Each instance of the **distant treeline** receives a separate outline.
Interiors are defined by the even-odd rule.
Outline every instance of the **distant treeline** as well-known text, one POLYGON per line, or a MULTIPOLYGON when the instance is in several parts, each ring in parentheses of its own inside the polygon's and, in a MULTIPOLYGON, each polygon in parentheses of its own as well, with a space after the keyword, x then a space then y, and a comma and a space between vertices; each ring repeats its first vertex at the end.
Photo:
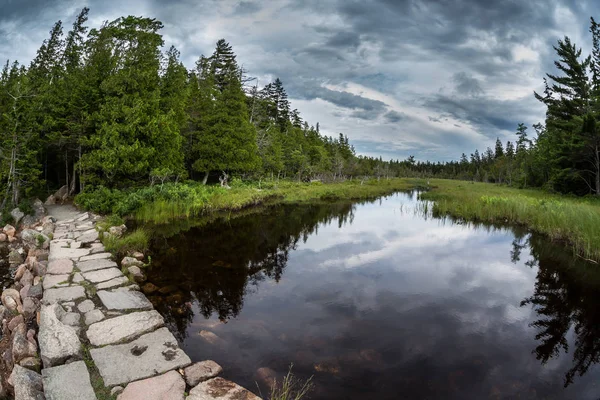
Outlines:
POLYGON ((225 40, 219 40, 212 56, 200 56, 193 69, 189 70, 181 63, 179 52, 173 47, 162 54, 161 22, 150 18, 124 17, 90 30, 86 27, 89 9, 84 8, 65 37, 61 21, 55 24, 29 67, 8 60, 0 75, 0 200, 2 208, 19 202, 22 197, 41 193, 66 184, 71 194, 96 187, 123 188, 146 185, 158 181, 206 180, 224 173, 258 177, 269 176, 303 180, 316 178, 329 179, 360 175, 390 175, 389 164, 377 159, 357 156, 346 135, 327 137, 319 133, 319 125, 311 126, 291 106, 282 82, 278 79, 261 89, 241 68, 231 47, 225 40))

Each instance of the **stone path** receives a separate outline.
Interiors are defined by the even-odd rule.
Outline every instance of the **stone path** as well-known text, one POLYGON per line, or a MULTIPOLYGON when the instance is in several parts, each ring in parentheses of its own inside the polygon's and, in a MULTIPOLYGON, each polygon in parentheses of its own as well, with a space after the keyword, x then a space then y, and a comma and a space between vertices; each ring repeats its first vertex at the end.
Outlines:
POLYGON ((39 331, 38 338, 43 366, 42 375, 45 398, 49 400, 96 399, 101 390, 103 398, 118 396, 118 400, 145 399, 184 399, 186 390, 195 399, 233 399, 260 400, 257 396, 238 386, 217 376, 221 371, 220 366, 210 360, 193 364, 188 356, 179 347, 176 339, 164 325, 164 320, 135 284, 124 275, 100 242, 95 226, 99 217, 86 213, 81 213, 69 206, 49 206, 49 214, 56 218, 56 229, 51 242, 47 272, 43 279, 44 290, 39 318, 39 331))

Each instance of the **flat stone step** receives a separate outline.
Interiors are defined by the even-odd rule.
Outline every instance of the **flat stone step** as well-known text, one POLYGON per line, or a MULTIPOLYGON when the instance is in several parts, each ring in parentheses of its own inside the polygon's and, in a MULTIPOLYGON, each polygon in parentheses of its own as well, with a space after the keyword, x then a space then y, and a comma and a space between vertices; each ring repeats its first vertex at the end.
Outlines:
POLYGON ((55 288, 49 289, 44 291, 43 296, 43 302, 46 304, 50 304, 58 302, 69 301, 73 301, 81 298, 85 298, 86 296, 84 288, 81 286, 68 286, 70 287, 59 288, 55 288))
POLYGON ((95 400, 97 399, 91 384, 90 377, 85 362, 81 361, 71 363, 42 370, 43 383, 46 400, 63 400, 67 399, 80 400, 95 400))
POLYGON ((122 272, 117 268, 107 268, 109 269, 104 269, 86 272, 82 272, 83 277, 87 280, 93 283, 98 283, 108 281, 115 278, 123 276, 122 272))
POLYGON ((56 247, 50 249, 49 260, 50 261, 63 258, 79 259, 80 257, 88 255, 91 249, 80 248, 56 247))
POLYGON ((49 262, 47 270, 47 274, 53 274, 57 275, 64 274, 70 274, 73 270, 74 264, 72 260, 68 258, 62 259, 56 259, 49 262))
POLYGON ((148 299, 141 293, 137 291, 129 291, 125 290, 109 291, 104 290, 96 292, 104 306, 109 310, 121 310, 144 309, 153 309, 152 305, 148 299))
POLYGON ((146 334, 128 344, 111 345, 100 348, 91 349, 90 354, 102 377, 106 386, 110 387, 146 378, 189 365, 192 361, 178 346, 177 341, 167 328, 161 328, 154 332, 146 334))
POLYGON ((105 282, 99 283, 95 286, 98 290, 114 288, 115 287, 120 286, 124 284, 129 282, 128 278, 124 276, 122 276, 110 280, 105 282))
POLYGON ((106 259, 98 259, 96 260, 90 260, 81 262, 81 261, 76 264, 77 268, 83 272, 85 272, 102 269, 108 268, 112 268, 117 267, 117 264, 113 261, 106 259))
POLYGON ((217 377, 201 383, 190 391, 189 395, 185 400, 211 400, 215 399, 222 400, 238 400, 242 399, 247 400, 261 400, 261 398, 255 395, 246 389, 232 382, 219 377, 217 377))
POLYGON ((101 346, 115 343, 131 339, 161 327, 165 323, 163 318, 156 310, 148 311, 136 312, 113 318, 92 324, 87 331, 87 336, 90 342, 94 346, 101 346))
POLYGON ((69 274, 57 275, 49 275, 49 274, 43 277, 42 285, 45 290, 56 287, 65 287, 69 286, 69 274))
POLYGON ((179 373, 175 371, 170 371, 168 373, 128 384, 124 391, 118 397, 119 400, 148 400, 152 399, 171 400, 180 400, 184 399, 185 393, 185 382, 179 373))
POLYGON ((94 260, 104 259, 108 259, 112 258, 112 254, 107 252, 103 252, 101 253, 97 253, 86 256, 80 258, 79 262, 94 260))

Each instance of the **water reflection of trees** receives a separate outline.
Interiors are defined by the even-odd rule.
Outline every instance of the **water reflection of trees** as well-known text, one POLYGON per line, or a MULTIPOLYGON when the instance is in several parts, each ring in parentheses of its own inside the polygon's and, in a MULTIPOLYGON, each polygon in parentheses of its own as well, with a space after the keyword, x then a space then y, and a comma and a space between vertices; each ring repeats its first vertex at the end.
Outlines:
POLYGON ((564 352, 569 352, 569 341, 567 335, 572 327, 575 339, 571 344, 574 348, 572 365, 565 375, 565 386, 570 385, 576 376, 583 376, 590 367, 600 361, 600 299, 598 295, 600 288, 600 276, 597 265, 591 265, 577 258, 562 248, 537 235, 530 235, 526 239, 520 238, 513 244, 513 253, 518 255, 525 245, 530 247, 531 259, 526 263, 539 266, 534 292, 532 296, 523 300, 522 306, 532 305, 538 315, 538 319, 531 324, 537 329, 536 340, 540 341, 534 352, 538 360, 544 363, 564 352))
POLYGON ((290 252, 294 250, 301 240, 305 242, 312 233, 317 233, 320 225, 335 223, 340 227, 354 219, 354 205, 346 203, 296 206, 276 206, 263 213, 251 214, 224 221, 213 222, 197 228, 175 234, 167 238, 161 235, 158 227, 152 246, 153 266, 149 273, 149 281, 161 288, 161 294, 148 295, 164 317, 169 328, 181 339, 186 338, 186 330, 193 318, 191 303, 196 300, 201 313, 206 319, 215 313, 222 322, 240 314, 247 293, 256 289, 260 282, 270 279, 276 282, 280 280, 288 262, 290 252))

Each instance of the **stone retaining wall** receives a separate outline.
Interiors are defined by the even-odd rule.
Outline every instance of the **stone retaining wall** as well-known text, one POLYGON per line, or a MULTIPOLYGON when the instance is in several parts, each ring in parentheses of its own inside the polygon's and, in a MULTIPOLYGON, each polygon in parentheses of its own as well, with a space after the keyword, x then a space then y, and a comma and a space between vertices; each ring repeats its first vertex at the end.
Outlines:
POLYGON ((222 368, 212 361, 193 362, 179 347, 175 338, 164 325, 164 320, 140 291, 138 286, 126 277, 100 242, 95 226, 98 217, 85 213, 68 213, 64 209, 57 213, 56 229, 50 247, 48 267, 42 281, 43 291, 39 321, 38 340, 42 365, 41 375, 29 369, 16 366, 11 378, 17 400, 24 399, 101 399, 117 397, 121 400, 140 399, 183 399, 187 391, 189 400, 221 399, 260 400, 257 396, 233 383, 218 377, 222 368))

